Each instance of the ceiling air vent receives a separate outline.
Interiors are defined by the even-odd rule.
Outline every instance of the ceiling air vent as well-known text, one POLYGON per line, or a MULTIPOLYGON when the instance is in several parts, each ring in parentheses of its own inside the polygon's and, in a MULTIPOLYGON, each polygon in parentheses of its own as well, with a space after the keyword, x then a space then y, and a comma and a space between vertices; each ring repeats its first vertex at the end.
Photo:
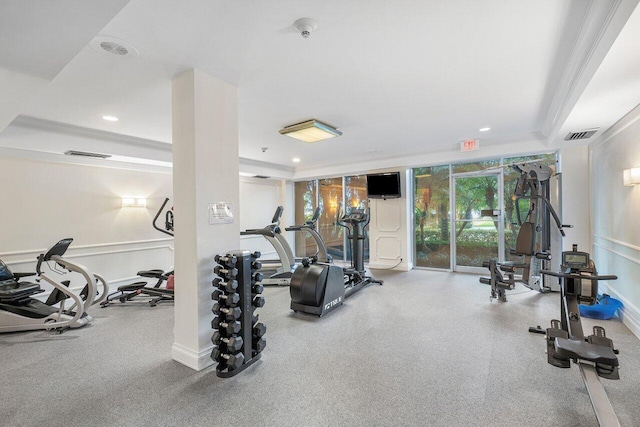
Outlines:
POLYGON ((255 178, 266 179, 272 178, 270 176, 258 175, 256 175, 255 178))
POLYGON ((73 150, 69 150, 64 152, 65 155, 74 156, 97 158, 105 159, 111 157, 111 155, 95 153, 78 151, 73 150))
POLYGON ((589 129, 576 132, 571 132, 563 139, 567 141, 580 140, 587 139, 594 135, 599 129, 600 128, 592 128, 594 129, 589 129))

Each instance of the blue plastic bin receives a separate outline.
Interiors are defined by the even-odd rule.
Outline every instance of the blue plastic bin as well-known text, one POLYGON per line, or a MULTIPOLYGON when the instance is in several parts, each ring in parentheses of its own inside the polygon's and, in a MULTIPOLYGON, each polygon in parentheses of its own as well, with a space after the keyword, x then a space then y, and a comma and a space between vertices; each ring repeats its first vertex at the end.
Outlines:
POLYGON ((616 313, 617 310, 622 307, 622 303, 618 300, 606 294, 598 295, 598 300, 596 304, 590 306, 588 305, 580 305, 579 307, 580 315, 584 317, 604 320, 612 318, 616 313))

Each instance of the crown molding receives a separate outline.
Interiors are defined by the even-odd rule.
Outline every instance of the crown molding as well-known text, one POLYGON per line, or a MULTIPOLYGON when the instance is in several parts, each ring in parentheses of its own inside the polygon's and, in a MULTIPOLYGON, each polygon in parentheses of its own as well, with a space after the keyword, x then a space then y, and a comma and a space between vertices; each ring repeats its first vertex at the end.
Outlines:
POLYGON ((547 145, 551 144, 599 67, 640 0, 615 0, 607 2, 595 0, 591 0, 581 24, 578 35, 568 59, 557 58, 567 63, 556 76, 550 76, 550 81, 556 80, 556 85, 547 87, 542 109, 546 114, 543 119, 542 132, 547 138, 547 145))

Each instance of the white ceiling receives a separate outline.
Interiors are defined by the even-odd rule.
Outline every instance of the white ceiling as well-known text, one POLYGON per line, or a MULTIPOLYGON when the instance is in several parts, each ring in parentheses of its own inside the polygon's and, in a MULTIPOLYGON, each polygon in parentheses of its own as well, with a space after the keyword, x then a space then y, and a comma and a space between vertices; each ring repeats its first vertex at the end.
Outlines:
MULTIPOLYGON (((543 124, 558 113, 550 109, 565 86, 567 64, 578 54, 580 42, 605 30, 584 24, 594 20, 594 2, 579 0, 493 0, 369 1, 341 0, 215 1, 131 0, 100 33, 128 41, 138 49, 140 57, 128 60, 96 52, 87 45, 21 113, 26 116, 164 142, 171 142, 171 79, 184 70, 195 67, 238 86, 240 154, 243 158, 290 166, 292 157, 301 157, 300 169, 456 149, 462 139, 479 137, 485 145, 531 139, 531 135, 553 145, 566 127, 610 126, 640 101, 638 55, 628 54, 640 44, 638 17, 628 24, 578 103, 563 103, 569 117, 560 133, 542 136, 543 124), (325 121, 343 130, 344 136, 311 145, 278 135, 280 127, 311 118, 325 121), (305 40, 291 28, 295 19, 306 16, 316 19, 320 28, 305 40), (597 99, 616 96, 618 86, 626 99, 615 112, 597 99), (120 122, 112 123, 101 119, 104 114, 119 116, 120 122), (477 130, 487 125, 493 129, 486 134, 477 130)), ((41 31, 30 27, 21 41, 30 46, 44 39, 41 31)), ((24 67, 38 68, 37 54, 26 48, 24 67)), ((636 6, 637 0, 623 0, 617 3, 636 6)))

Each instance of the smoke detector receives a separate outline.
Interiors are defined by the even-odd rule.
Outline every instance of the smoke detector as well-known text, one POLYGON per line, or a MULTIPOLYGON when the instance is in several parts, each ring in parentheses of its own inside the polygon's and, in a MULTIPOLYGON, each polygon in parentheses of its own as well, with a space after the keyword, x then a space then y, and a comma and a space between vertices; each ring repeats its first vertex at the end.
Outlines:
POLYGON ((96 36, 88 45, 95 51, 99 53, 113 58, 113 57, 129 59, 135 58, 139 56, 138 50, 131 44, 123 40, 109 36, 96 36))
POLYGON ((300 33, 303 38, 308 38, 312 32, 318 28, 318 25, 316 21, 310 18, 300 18, 294 22, 293 27, 300 33))

